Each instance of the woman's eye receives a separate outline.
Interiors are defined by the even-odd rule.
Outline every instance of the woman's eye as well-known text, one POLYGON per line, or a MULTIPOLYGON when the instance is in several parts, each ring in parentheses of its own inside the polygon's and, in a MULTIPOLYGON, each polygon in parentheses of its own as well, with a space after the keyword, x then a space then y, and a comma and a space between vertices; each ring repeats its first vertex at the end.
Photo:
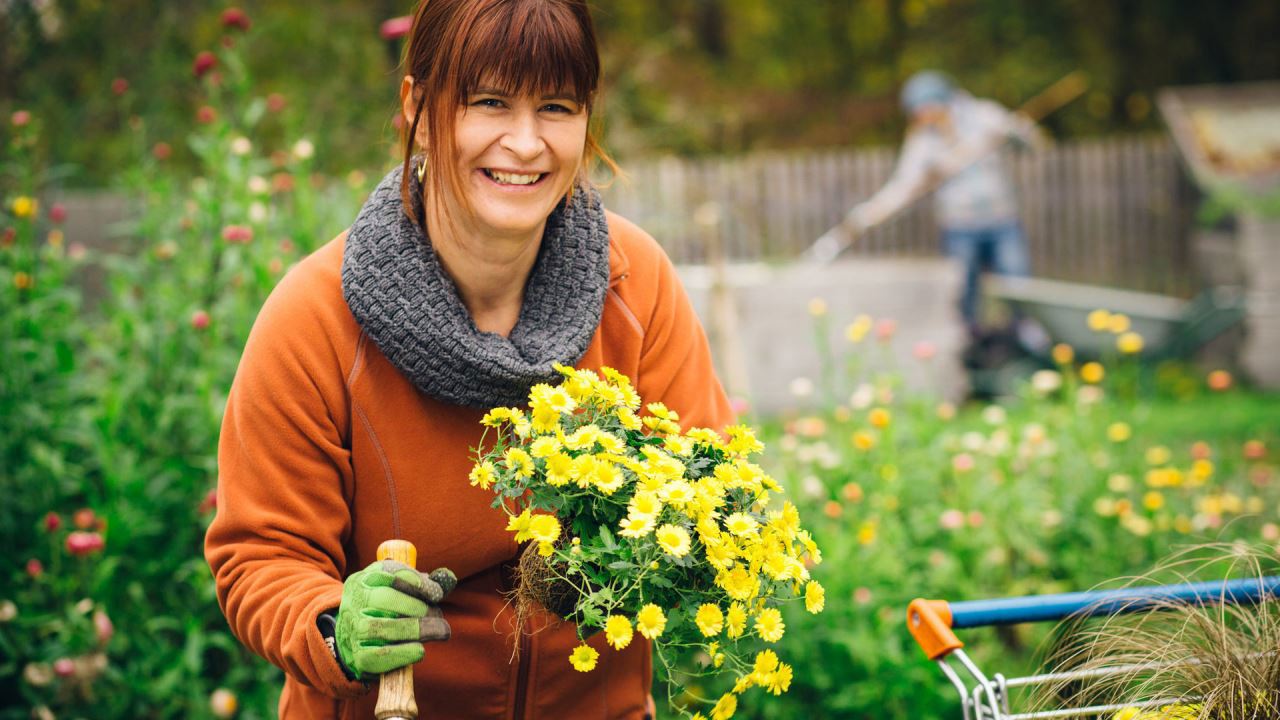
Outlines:
POLYGON ((502 101, 496 98, 479 98, 471 101, 470 105, 478 107, 498 108, 503 107, 502 101))
POLYGON ((548 103, 541 108, 545 111, 560 113, 573 114, 575 111, 571 108, 563 104, 557 103, 548 103))

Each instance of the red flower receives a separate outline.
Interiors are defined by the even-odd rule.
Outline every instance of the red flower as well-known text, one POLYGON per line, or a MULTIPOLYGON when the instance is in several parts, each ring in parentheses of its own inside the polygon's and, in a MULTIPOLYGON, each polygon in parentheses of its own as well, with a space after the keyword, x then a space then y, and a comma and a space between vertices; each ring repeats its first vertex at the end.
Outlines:
POLYGON ((266 100, 268 112, 276 113, 281 112, 286 106, 287 102, 285 96, 279 93, 270 93, 266 100))
POLYGON ((215 510, 217 506, 217 496, 216 487, 210 489, 202 500, 198 507, 198 513, 203 514, 215 510))
POLYGON ((161 161, 168 159, 171 155, 172 151, 170 144, 163 142, 157 142, 152 149, 152 156, 161 161))
POLYGON ((217 61, 216 57, 212 52, 206 51, 202 51, 195 57, 193 68, 194 75, 198 78, 203 77, 217 65, 217 61))
POLYGON ((1255 439, 1244 442, 1243 449, 1243 454, 1246 459, 1251 460, 1262 460, 1266 455, 1266 447, 1263 441, 1255 439))
POLYGON ((114 634, 114 626, 108 615, 103 610, 96 610, 93 615, 93 621, 96 637, 99 644, 104 645, 109 641, 114 634))
POLYGON ((288 173, 281 172, 275 173, 272 177, 272 191, 276 193, 284 193, 291 192, 295 186, 295 182, 293 176, 288 173))
POLYGON ((380 34, 383 39, 390 40, 397 39, 406 35, 411 31, 413 20, 412 16, 401 16, 384 21, 380 27, 380 34))
POLYGON ((45 528, 48 532, 54 532, 61 528, 62 524, 62 520, 60 516, 53 512, 49 512, 45 515, 43 523, 45 528))
POLYGON ((103 550, 104 544, 102 536, 97 532, 76 531, 69 534, 65 542, 67 551, 73 555, 84 556, 103 550))
POLYGON ((73 524, 78 528, 82 530, 89 530, 94 528, 97 519, 94 511, 89 508, 82 508, 73 513, 73 524))
POLYGON ((198 109, 196 117, 197 121, 202 124, 208 124, 214 122, 217 117, 217 113, 215 109, 207 105, 203 105, 198 109))
POLYGON ((112 81, 111 86, 112 91, 116 96, 123 95, 129 88, 129 83, 124 77, 117 77, 112 81))
POLYGON ((192 327, 197 330, 205 330, 210 324, 211 320, 209 314, 203 310, 197 310, 192 315, 190 321, 192 327))
POLYGON ((49 216, 51 221, 56 224, 60 224, 66 220, 67 213, 64 205, 60 203, 55 203, 50 207, 49 216))
POLYGON ((53 665, 54 672, 59 677, 66 678, 72 676, 75 671, 75 663, 69 658, 64 657, 56 660, 53 665))
POLYGON ((9 247, 13 245, 16 239, 16 229, 9 227, 4 230, 3 235, 0 235, 0 247, 9 247))
POLYGON ((227 225, 222 232, 222 239, 228 243, 237 244, 246 244, 253 240, 253 230, 250 226, 236 225, 227 225))
POLYGON ((11 123, 16 127, 22 127, 29 124, 31 120, 31 113, 26 110, 17 110, 11 116, 11 123))
POLYGON ((246 32, 250 29, 251 25, 250 19, 244 11, 239 8, 232 7, 224 10, 221 16, 221 21, 224 27, 237 29, 246 32))
POLYGON ((44 570, 43 565, 40 560, 31 557, 26 564, 26 572, 33 579, 38 578, 43 574, 44 570))

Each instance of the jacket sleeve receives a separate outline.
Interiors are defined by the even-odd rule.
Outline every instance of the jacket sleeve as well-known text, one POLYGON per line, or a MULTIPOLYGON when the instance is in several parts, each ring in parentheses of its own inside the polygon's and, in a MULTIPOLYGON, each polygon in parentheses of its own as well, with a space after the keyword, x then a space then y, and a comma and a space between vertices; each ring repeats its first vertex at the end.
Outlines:
POLYGON ((234 634, 248 647, 301 682, 335 697, 350 697, 367 691, 363 683, 348 681, 317 628, 317 616, 340 605, 345 564, 344 544, 351 527, 348 497, 354 480, 346 436, 345 388, 339 355, 316 308, 315 288, 296 278, 299 268, 286 277, 264 306, 250 335, 228 399, 218 449, 217 513, 206 535, 205 554, 214 575, 218 600, 234 634))
POLYGON ((734 422, 734 414, 724 390, 715 372, 706 335, 674 267, 665 254, 655 247, 658 256, 654 282, 654 304, 645 325, 637 390, 645 402, 660 401, 679 414, 682 428, 705 427, 720 430, 734 422))

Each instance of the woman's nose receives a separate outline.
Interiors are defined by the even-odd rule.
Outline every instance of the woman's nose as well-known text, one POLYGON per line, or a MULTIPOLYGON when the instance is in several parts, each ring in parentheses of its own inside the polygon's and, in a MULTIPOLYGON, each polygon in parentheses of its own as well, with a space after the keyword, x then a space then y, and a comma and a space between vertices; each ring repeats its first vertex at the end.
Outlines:
POLYGON ((541 134, 538 119, 535 112, 521 112, 515 114, 510 125, 500 141, 500 146, 512 153, 523 160, 530 160, 542 153, 546 146, 541 134))

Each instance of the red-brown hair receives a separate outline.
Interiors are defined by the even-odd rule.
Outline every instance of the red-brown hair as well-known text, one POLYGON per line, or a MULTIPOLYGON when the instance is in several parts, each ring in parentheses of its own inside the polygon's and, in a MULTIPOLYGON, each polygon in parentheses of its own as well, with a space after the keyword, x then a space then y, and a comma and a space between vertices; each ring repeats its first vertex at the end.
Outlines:
MULTIPOLYGON (((600 62, 593 23, 585 0, 422 0, 416 11, 404 54, 403 71, 414 79, 415 115, 402 126, 403 155, 402 191, 406 212, 412 207, 409 178, 419 122, 424 119, 431 152, 427 152, 427 183, 466 202, 461 190, 463 181, 453 160, 457 152, 454 133, 457 108, 482 84, 496 83, 501 91, 514 95, 549 92, 570 94, 590 114, 599 84, 600 62)), ((596 158, 616 172, 617 168, 589 128, 585 143, 584 161, 576 182, 586 182, 586 168, 596 158)))

